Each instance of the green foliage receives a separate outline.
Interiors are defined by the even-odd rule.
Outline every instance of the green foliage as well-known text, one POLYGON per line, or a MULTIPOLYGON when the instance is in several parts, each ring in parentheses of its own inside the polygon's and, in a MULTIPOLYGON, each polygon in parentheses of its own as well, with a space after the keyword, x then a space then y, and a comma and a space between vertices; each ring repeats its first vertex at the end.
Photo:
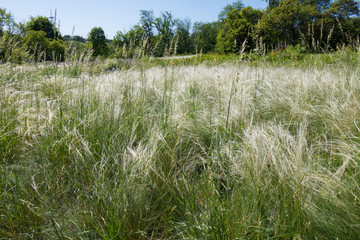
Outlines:
POLYGON ((270 10, 276 7, 278 7, 278 6, 281 1, 282 0, 265 0, 269 3, 268 7, 270 10))
POLYGON ((43 31, 39 31, 29 30, 23 40, 24 43, 26 48, 29 52, 32 57, 32 60, 37 61, 46 60, 46 53, 48 46, 49 42, 46 37, 46 33, 43 31))
POLYGON ((332 1, 333 0, 306 0, 302 3, 308 4, 312 4, 311 5, 317 6, 318 9, 323 12, 324 11, 328 9, 329 8, 332 1))
POLYGON ((114 45, 116 50, 115 55, 117 57, 129 58, 138 57, 139 55, 143 55, 151 53, 150 52, 149 46, 150 47, 148 38, 146 38, 146 33, 144 29, 140 26, 136 25, 126 33, 125 34, 120 31, 118 31, 114 37, 113 42, 114 45))
POLYGON ((178 20, 174 21, 172 15, 166 11, 159 17, 155 18, 152 11, 141 10, 140 15, 140 25, 126 33, 120 32, 115 38, 114 44, 116 52, 115 56, 120 57, 144 56, 145 55, 158 57, 175 53, 185 54, 190 52, 199 53, 217 52, 222 53, 237 53, 251 50, 264 53, 269 50, 285 48, 290 45, 295 46, 299 44, 311 52, 324 52, 341 47, 341 45, 355 45, 357 37, 360 33, 359 22, 359 3, 354 0, 339 0, 335 1, 325 0, 287 0, 277 1, 269 1, 269 6, 266 11, 257 10, 244 6, 241 0, 225 6, 219 15, 219 22, 205 23, 198 22, 193 25, 193 30, 190 35, 191 22, 178 20), (154 32, 155 27, 157 31, 157 36, 154 32))
POLYGON ((183 20, 178 19, 176 22, 176 35, 175 39, 176 39, 175 45, 176 49, 176 53, 181 54, 188 54, 193 52, 193 39, 191 36, 191 28, 192 24, 190 19, 188 18, 187 18, 183 20))
POLYGON ((0 62, 9 62, 20 63, 27 57, 27 53, 21 48, 21 38, 17 35, 13 35, 6 32, 0 37, 0 62))
POLYGON ((87 42, 86 41, 86 39, 81 36, 76 36, 78 35, 73 36, 67 35, 65 35, 62 37, 63 41, 75 41, 83 43, 87 42))
POLYGON ((155 18, 152 10, 146 11, 148 10, 140 10, 140 20, 141 26, 145 32, 145 36, 150 39, 152 38, 154 34, 153 31, 155 20, 155 18))
POLYGON ((235 9, 235 10, 239 11, 243 8, 245 7, 245 6, 242 1, 243 0, 239 0, 225 6, 222 10, 218 16, 218 19, 221 21, 223 21, 226 17, 229 12, 235 9))
POLYGON ((359 2, 350 0, 348 1, 334 1, 324 12, 323 25, 323 29, 324 34, 329 36, 327 40, 326 50, 340 48, 344 45, 354 45, 356 41, 357 37, 360 33, 359 24, 359 16, 358 18, 359 10, 359 2))
POLYGON ((30 22, 29 20, 26 24, 26 30, 29 31, 41 31, 45 32, 45 37, 51 39, 57 39, 61 38, 60 34, 56 27, 50 21, 47 17, 39 16, 37 17, 31 17, 30 22))
POLYGON ((65 49, 66 47, 64 43, 60 40, 51 40, 53 41, 49 41, 48 50, 47 48, 48 59, 54 61, 64 61, 65 59, 65 49))
POLYGON ((90 51, 85 43, 73 40, 69 40, 71 41, 64 41, 65 47, 65 60, 70 62, 71 61, 84 61, 90 51))
POLYGON ((100 27, 95 27, 90 31, 89 36, 89 41, 91 45, 91 49, 93 50, 93 56, 97 57, 98 56, 107 56, 109 53, 109 48, 107 43, 106 40, 105 34, 102 28, 100 27))
POLYGON ((334 17, 340 19, 346 19, 352 16, 359 16, 360 10, 360 3, 356 0, 335 0, 331 5, 329 10, 327 12, 331 14, 334 17))
POLYGON ((254 48, 256 39, 254 39, 255 35, 254 28, 255 30, 256 25, 261 18, 262 14, 262 11, 249 7, 241 9, 240 11, 235 9, 229 12, 226 17, 223 23, 220 31, 217 37, 216 51, 222 53, 239 52, 245 46, 250 47, 250 49, 254 48))
POLYGON ((26 49, 29 53, 32 58, 28 60, 37 61, 51 60, 54 61, 64 61, 65 57, 65 44, 60 40, 50 39, 46 38, 46 33, 42 31, 37 31, 29 30, 23 40, 26 49))
POLYGON ((159 34, 157 37, 158 46, 155 50, 155 56, 158 56, 169 55, 172 50, 171 48, 175 46, 171 45, 173 44, 174 30, 175 22, 171 13, 166 11, 166 12, 161 13, 161 17, 156 18, 155 21, 155 26, 159 34))
POLYGON ((13 33, 16 27, 17 27, 13 17, 10 12, 9 14, 4 8, 0 8, 0 38, 5 30, 6 31, 9 33, 13 33))
POLYGON ((274 63, 283 63, 285 64, 291 62, 295 62, 303 60, 305 56, 305 48, 300 46, 301 45, 297 45, 295 46, 289 46, 284 49, 274 50, 265 57, 265 59, 269 60, 274 63))
POLYGON ((300 37, 300 32, 305 32, 307 29, 309 23, 310 23, 319 16, 319 12, 316 6, 309 4, 302 4, 297 0, 283 0, 278 7, 274 8, 267 14, 262 18, 259 27, 259 35, 263 37, 264 41, 268 44, 273 46, 277 44, 286 45, 284 44, 296 45, 300 37))
POLYGON ((154 30, 155 18, 152 10, 140 10, 140 24, 144 32, 144 37, 147 39, 148 43, 148 47, 147 45, 148 50, 151 50, 153 42, 154 30))
POLYGON ((196 53, 201 52, 203 53, 214 52, 217 41, 216 39, 220 29, 220 25, 218 22, 204 23, 200 22, 196 22, 194 25, 194 29, 193 33, 195 49, 196 53))
POLYGON ((15 34, 18 29, 18 25, 16 24, 12 15, 5 10, 7 9, 0 8, 0 62, 9 62, 7 61, 18 63, 22 61, 22 59, 26 57, 26 53, 21 49, 21 40, 20 36, 15 34))
POLYGON ((2 37, 0 47, 0 62, 42 61, 46 60, 57 61, 84 59, 92 48, 93 57, 139 58, 151 56, 160 57, 181 54, 211 53, 216 52, 223 54, 235 53, 252 60, 273 50, 285 49, 289 46, 300 46, 313 53, 323 53, 328 52, 332 49, 340 49, 346 46, 353 47, 359 44, 358 37, 360 33, 360 3, 355 0, 268 0, 269 6, 265 11, 245 7, 242 1, 236 1, 225 6, 220 12, 218 21, 207 23, 201 22, 191 23, 190 19, 178 20, 169 12, 163 12, 159 17, 155 17, 153 10, 140 10, 140 23, 126 32, 118 31, 113 40, 106 40, 103 29, 98 27, 93 28, 89 34, 89 42, 80 36, 73 36, 65 35, 62 43, 60 33, 56 27, 48 18, 40 16, 31 18, 26 24, 15 22, 11 14, 0 8, 0 37, 2 37))

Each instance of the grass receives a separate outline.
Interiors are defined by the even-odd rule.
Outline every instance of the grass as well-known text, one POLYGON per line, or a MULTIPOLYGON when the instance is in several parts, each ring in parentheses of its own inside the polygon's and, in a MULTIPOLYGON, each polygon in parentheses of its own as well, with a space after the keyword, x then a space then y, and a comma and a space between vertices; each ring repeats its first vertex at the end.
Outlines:
POLYGON ((148 59, 138 60, 134 64, 126 62, 107 62, 92 66, 90 62, 55 65, 1 65, 0 110, 0 236, 4 239, 356 239, 360 234, 360 171, 358 158, 360 153, 360 103, 359 99, 360 87, 357 53, 330 53, 328 62, 317 55, 303 57, 313 59, 312 63, 289 62, 284 64, 262 62, 246 63, 231 60, 226 62, 181 64, 163 63, 153 66, 148 59))

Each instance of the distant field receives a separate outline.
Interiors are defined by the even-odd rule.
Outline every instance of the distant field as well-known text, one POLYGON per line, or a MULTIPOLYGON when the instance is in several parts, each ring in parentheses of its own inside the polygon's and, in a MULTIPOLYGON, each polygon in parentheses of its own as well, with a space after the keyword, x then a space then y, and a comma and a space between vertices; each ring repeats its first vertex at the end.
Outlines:
POLYGON ((267 64, 238 64, 234 63, 135 67, 119 71, 81 71, 81 63, 70 65, 0 65, 0 238, 7 239, 357 239, 360 234, 360 77, 358 65, 341 60, 333 64, 294 66, 289 64, 281 67, 267 64))

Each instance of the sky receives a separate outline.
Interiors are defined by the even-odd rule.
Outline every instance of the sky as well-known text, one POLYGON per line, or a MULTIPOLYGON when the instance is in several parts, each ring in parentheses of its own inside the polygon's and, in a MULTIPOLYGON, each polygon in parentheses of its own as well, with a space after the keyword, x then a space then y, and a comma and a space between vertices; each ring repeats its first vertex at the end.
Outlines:
MULTIPOLYGON (((211 22, 218 19, 218 15, 224 6, 235 1, 221 0, 127 0, 86 0, 59 0, 55 1, 51 0, 0 0, 0 8, 4 8, 14 16, 16 22, 27 22, 31 16, 43 16, 50 17, 50 12, 54 16, 56 11, 57 23, 60 23, 60 31, 62 35, 78 35, 86 38, 93 27, 102 27, 108 39, 112 39, 117 31, 126 32, 139 22, 140 18, 139 10, 153 10, 155 17, 159 17, 161 13, 167 11, 172 13, 173 17, 182 19, 189 18, 193 22, 211 22)), ((243 0, 244 6, 251 6, 258 9, 265 9, 267 5, 266 1, 262 0, 243 0)))

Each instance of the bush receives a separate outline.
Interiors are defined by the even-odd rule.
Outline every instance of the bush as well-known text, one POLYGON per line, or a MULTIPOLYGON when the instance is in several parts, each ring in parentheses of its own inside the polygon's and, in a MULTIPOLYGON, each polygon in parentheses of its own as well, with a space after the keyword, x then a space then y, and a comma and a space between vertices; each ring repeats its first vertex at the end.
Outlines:
POLYGON ((49 42, 49 44, 47 52, 47 58, 48 60, 59 61, 64 61, 65 59, 65 44, 60 40, 53 40, 49 42))
POLYGON ((4 34, 0 39, 0 62, 8 62, 21 63, 26 57, 27 59, 27 52, 26 52, 22 49, 21 48, 21 40, 19 36, 15 35, 13 36, 9 34, 4 34))
POLYGON ((53 61, 65 61, 65 44, 60 40, 53 40, 46 38, 46 33, 43 31, 36 31, 30 30, 24 38, 23 40, 25 49, 31 54, 29 60, 38 61, 52 60, 53 61))
POLYGON ((29 30, 25 37, 24 37, 23 41, 27 50, 28 50, 32 58, 31 60, 35 61, 39 61, 46 60, 46 51, 48 48, 49 42, 46 37, 46 33, 43 31, 37 31, 29 30))
POLYGON ((300 60, 304 58, 305 54, 305 48, 298 45, 294 46, 290 45, 291 46, 287 46, 285 49, 275 50, 272 51, 270 57, 268 55, 268 60, 275 62, 283 62, 296 60, 300 60))

